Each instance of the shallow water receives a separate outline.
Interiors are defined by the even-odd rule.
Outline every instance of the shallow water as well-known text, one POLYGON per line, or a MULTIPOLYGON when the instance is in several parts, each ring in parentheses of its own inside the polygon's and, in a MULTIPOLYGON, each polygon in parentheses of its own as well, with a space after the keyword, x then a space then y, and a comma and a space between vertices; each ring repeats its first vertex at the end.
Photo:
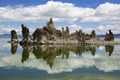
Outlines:
POLYGON ((97 46, 93 45, 89 46, 78 46, 74 45, 70 46, 66 45, 60 46, 28 46, 12 45, 9 43, 6 42, 10 39, 8 38, 0 38, 0 46, 1 44, 0 51, 0 80, 45 80, 119 80, 120 68, 120 45, 115 45, 97 46))

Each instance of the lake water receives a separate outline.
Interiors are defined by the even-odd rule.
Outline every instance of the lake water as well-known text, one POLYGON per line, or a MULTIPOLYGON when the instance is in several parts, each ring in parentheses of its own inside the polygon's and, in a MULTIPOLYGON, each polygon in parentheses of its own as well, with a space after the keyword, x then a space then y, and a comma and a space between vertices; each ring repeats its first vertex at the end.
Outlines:
POLYGON ((113 45, 99 46, 94 46, 96 45, 88 46, 65 45, 61 46, 28 46, 12 45, 9 43, 6 42, 10 40, 10 38, 0 38, 0 80, 119 80, 120 78, 120 45, 116 45, 112 46, 113 45))

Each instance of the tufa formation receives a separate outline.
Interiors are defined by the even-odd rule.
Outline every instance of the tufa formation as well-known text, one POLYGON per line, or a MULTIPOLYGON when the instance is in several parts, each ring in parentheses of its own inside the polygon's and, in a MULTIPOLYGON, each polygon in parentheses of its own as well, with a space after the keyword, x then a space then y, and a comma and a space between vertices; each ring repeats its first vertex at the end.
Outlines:
MULTIPOLYGON (((55 44, 64 44, 68 43, 69 44, 76 43, 76 42, 80 45, 85 45, 87 41, 98 41, 98 38, 96 38, 96 33, 94 29, 93 31, 92 29, 91 34, 86 34, 81 30, 75 32, 71 34, 70 33, 69 29, 67 26, 66 28, 62 27, 62 30, 58 30, 54 27, 54 23, 51 17, 50 19, 47 23, 47 25, 41 28, 37 28, 33 33, 31 36, 29 33, 29 28, 28 28, 22 24, 21 25, 22 31, 22 35, 23 39, 20 42, 21 45, 36 44, 52 44, 50 43, 55 44)), ((111 30, 109 30, 109 33, 106 33, 105 40, 108 41, 113 41, 114 39, 113 32, 112 34, 111 30)), ((17 34, 15 30, 12 30, 11 33, 11 41, 15 41, 17 38, 17 34)))
POLYGON ((18 42, 17 32, 14 30, 12 30, 11 33, 11 42, 18 42))
POLYGON ((104 40, 109 41, 114 41, 114 36, 112 32, 111 31, 110 29, 109 32, 110 33, 106 33, 105 38, 104 40))

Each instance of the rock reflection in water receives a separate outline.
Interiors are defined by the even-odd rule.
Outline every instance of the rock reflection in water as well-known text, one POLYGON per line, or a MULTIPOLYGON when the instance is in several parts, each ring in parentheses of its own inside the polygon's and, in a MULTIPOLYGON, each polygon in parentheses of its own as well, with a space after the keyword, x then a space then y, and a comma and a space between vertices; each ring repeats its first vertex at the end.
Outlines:
POLYGON ((34 54, 37 59, 41 59, 45 60, 50 67, 51 69, 52 67, 52 66, 56 57, 56 56, 60 56, 61 54, 62 58, 62 59, 66 56, 67 59, 69 55, 69 51, 65 45, 65 47, 61 46, 62 47, 50 46, 43 46, 45 47, 41 46, 37 46, 35 47, 34 45, 32 53, 34 54))
POLYGON ((105 45, 105 49, 107 53, 108 51, 109 55, 110 57, 113 52, 114 50, 114 45, 105 45))
MULTIPOLYGON (((90 52, 91 54, 91 55, 95 56, 96 52, 96 48, 100 46, 92 45, 83 46, 69 45, 56 45, 58 46, 54 45, 53 46, 47 45, 41 45, 43 46, 37 45, 39 46, 22 46, 23 50, 22 53, 22 57, 21 61, 22 63, 26 61, 28 58, 29 60, 29 53, 32 52, 36 58, 37 59, 41 59, 45 60, 50 67, 51 69, 53 65, 56 57, 59 56, 61 56, 62 59, 68 59, 69 57, 69 53, 71 52, 75 53, 75 54, 80 56, 86 52, 90 52)), ((109 55, 110 57, 114 49, 114 46, 112 45, 105 45, 105 49, 107 53, 108 51, 109 55)), ((12 54, 16 53, 17 47, 17 45, 12 45, 11 43, 11 52, 12 54)))
POLYGON ((21 61, 22 63, 28 59, 29 59, 29 51, 30 53, 29 48, 28 46, 24 46, 23 48, 22 55, 22 60, 21 61))
POLYGON ((11 53, 14 54, 16 53, 18 46, 17 42, 16 44, 12 43, 11 44, 11 53))

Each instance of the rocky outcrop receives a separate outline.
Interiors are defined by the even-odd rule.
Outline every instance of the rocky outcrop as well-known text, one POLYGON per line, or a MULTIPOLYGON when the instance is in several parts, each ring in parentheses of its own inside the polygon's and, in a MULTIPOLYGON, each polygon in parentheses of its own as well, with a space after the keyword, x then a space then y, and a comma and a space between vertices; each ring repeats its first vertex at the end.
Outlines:
POLYGON ((33 38, 33 42, 34 41, 40 42, 41 41, 42 33, 43 35, 42 29, 37 28, 33 34, 32 33, 33 38))
POLYGON ((92 30, 91 35, 92 38, 96 38, 96 34, 95 30, 92 30))
MULTIPOLYGON (((82 32, 82 30, 77 31, 76 32, 71 34, 70 39, 72 38, 72 41, 73 39, 77 39, 78 40, 78 37, 79 37, 79 39, 82 38, 83 36, 84 35, 84 39, 86 41, 86 40, 89 40, 94 38, 96 38, 96 33, 95 30, 93 30, 91 31, 91 34, 86 34, 82 32), (80 37, 82 35, 82 37, 80 37), (82 34, 84 34, 82 35, 82 34)), ((80 39, 79 41, 81 41, 80 39)))
POLYGON ((21 25, 22 31, 23 41, 27 41, 29 34, 29 28, 28 28, 22 24, 21 25))
POLYGON ((96 38, 96 33, 94 29, 93 31, 92 29, 91 34, 86 34, 85 37, 86 35, 86 40, 90 40, 94 38, 96 38))
POLYGON ((11 41, 16 42, 18 41, 17 32, 14 30, 12 30, 11 33, 11 41))
POLYGON ((49 23, 48 21, 47 25, 49 28, 54 28, 54 24, 52 18, 50 18, 49 23))
MULTIPOLYGON (((47 23, 47 25, 41 28, 37 28, 33 33, 32 35, 29 35, 29 28, 28 28, 22 24, 21 23, 22 33, 23 38, 22 41, 19 43, 22 45, 37 44, 50 44, 48 43, 52 44, 50 43, 55 44, 53 43, 58 44, 77 44, 81 45, 88 44, 107 44, 105 43, 110 44, 114 44, 113 39, 114 41, 114 37, 112 32, 111 31, 110 29, 109 32, 110 33, 106 33, 105 40, 100 40, 100 39, 96 37, 96 33, 95 30, 92 30, 90 34, 86 34, 81 30, 77 31, 74 33, 70 34, 69 29, 70 28, 66 27, 65 30, 63 26, 62 30, 58 30, 54 27, 54 23, 51 17, 50 19, 47 23), (110 42, 111 41, 113 42, 110 42)), ((16 31, 12 30, 14 31, 11 31, 11 41, 15 40, 17 39, 17 35, 16 31)))
POLYGON ((85 37, 86 39, 84 32, 83 34, 82 30, 79 30, 77 33, 78 44, 82 45, 85 44, 85 40, 86 42, 85 37))
POLYGON ((22 35, 23 39, 20 41, 20 45, 25 45, 32 44, 33 38, 33 36, 31 35, 29 35, 29 28, 28 28, 22 24, 21 25, 22 31, 22 35))
POLYGON ((33 39, 33 41, 38 41, 36 42, 42 41, 51 40, 55 40, 56 38, 60 38, 62 35, 61 31, 56 29, 55 29, 53 20, 52 19, 51 17, 49 21, 47 24, 47 26, 45 26, 42 28, 37 28, 33 34, 32 33, 33 39))
POLYGON ((67 26, 65 31, 63 26, 62 28, 62 38, 63 40, 67 40, 69 37, 69 28, 67 26))
POLYGON ((57 38, 60 39, 61 39, 62 35, 62 32, 60 30, 56 30, 56 32, 55 33, 57 38))
POLYGON ((110 30, 109 29, 109 33, 106 33, 105 38, 104 40, 109 41, 114 41, 114 36, 112 31, 110 30))

